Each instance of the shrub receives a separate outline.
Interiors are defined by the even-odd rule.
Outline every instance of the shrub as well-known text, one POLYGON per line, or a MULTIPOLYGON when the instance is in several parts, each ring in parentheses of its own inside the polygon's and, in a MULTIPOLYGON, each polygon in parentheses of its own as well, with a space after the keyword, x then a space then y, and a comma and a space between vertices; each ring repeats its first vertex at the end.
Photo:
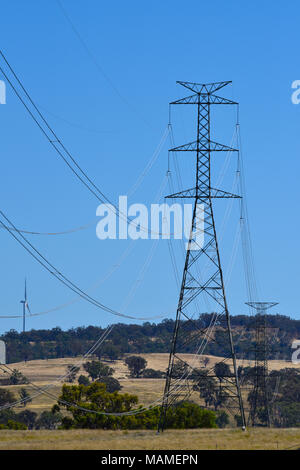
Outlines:
POLYGON ((5 389, 0 389, 0 406, 4 406, 8 404, 12 403, 15 401, 15 397, 14 396, 9 390, 5 389))
POLYGON ((216 415, 213 411, 204 409, 198 405, 194 403, 188 402, 184 402, 176 406, 171 407, 167 410, 166 419, 166 427, 176 429, 199 428, 216 428, 216 415))
POLYGON ((29 429, 33 429, 35 426, 37 415, 38 414, 29 410, 25 410, 19 413, 18 412, 17 418, 18 422, 22 423, 23 424, 29 429))
POLYGON ((148 368, 143 371, 142 376, 144 378, 160 378, 164 377, 165 374, 161 371, 160 370, 156 370, 149 368, 148 370, 148 368))
POLYGON ((216 422, 217 426, 220 428, 225 428, 229 423, 229 419, 228 415, 225 411, 221 411, 217 413, 216 422))
POLYGON ((28 384, 28 380, 21 372, 16 369, 13 369, 12 373, 9 379, 10 386, 11 385, 17 385, 24 384, 28 384))
POLYGON ((88 378, 89 377, 83 376, 85 375, 80 375, 78 379, 78 383, 81 385, 85 385, 86 386, 90 384, 90 382, 88 378))
POLYGON ((25 424, 18 422, 10 420, 9 419, 6 425, 2 424, 0 424, 0 429, 21 430, 26 430, 27 428, 27 426, 25 424))
POLYGON ((74 382, 79 371, 80 371, 80 367, 76 366, 72 364, 69 364, 67 367, 67 375, 66 380, 70 383, 74 382))
POLYGON ((19 396, 21 400, 23 400, 22 406, 23 404, 24 408, 30 402, 32 402, 31 396, 30 395, 25 388, 21 388, 21 390, 19 392, 19 396))
POLYGON ((47 411, 43 411, 40 416, 36 423, 36 429, 50 429, 52 430, 57 428, 62 421, 62 417, 60 413, 54 413, 47 411))

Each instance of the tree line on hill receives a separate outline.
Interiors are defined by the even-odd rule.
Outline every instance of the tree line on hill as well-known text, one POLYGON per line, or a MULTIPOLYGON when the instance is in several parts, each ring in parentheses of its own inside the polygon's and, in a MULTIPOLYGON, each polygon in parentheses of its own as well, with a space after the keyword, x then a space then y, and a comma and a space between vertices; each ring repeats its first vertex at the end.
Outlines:
MULTIPOLYGON (((74 357, 84 354, 91 346, 104 332, 104 328, 93 326, 74 328, 64 331, 58 327, 48 330, 31 330, 24 333, 11 330, 3 334, 0 338, 7 344, 7 359, 9 363, 39 359, 49 359, 67 357, 74 357)), ((147 322, 142 325, 130 324, 116 324, 108 338, 98 351, 98 358, 103 359, 114 360, 120 358, 125 354, 156 353, 168 353, 174 327, 174 320, 166 319, 159 323, 151 323, 147 322)), ((270 354, 269 359, 282 359, 289 360, 291 356, 291 342, 295 339, 300 338, 300 320, 295 320, 283 315, 267 315, 270 354)), ((237 357, 251 359, 253 354, 255 338, 254 329, 255 322, 254 316, 239 315, 233 316, 231 321, 237 357)), ((224 355, 223 340, 226 333, 216 327, 215 334, 216 341, 207 343, 205 354, 220 356, 224 355)), ((202 329, 208 327, 213 315, 207 313, 201 315, 189 329, 191 336, 195 327, 202 329)), ((179 352, 186 353, 193 353, 193 344, 186 341, 179 352)))

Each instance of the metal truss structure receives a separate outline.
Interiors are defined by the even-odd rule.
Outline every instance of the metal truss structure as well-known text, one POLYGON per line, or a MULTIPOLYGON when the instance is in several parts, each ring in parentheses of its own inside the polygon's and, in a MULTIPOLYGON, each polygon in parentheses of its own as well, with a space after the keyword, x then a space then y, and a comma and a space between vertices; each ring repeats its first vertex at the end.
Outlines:
POLYGON ((222 351, 226 350, 223 362, 228 364, 228 372, 220 381, 220 389, 226 408, 236 414, 240 414, 242 426, 245 426, 245 418, 237 370, 237 366, 230 321, 230 317, 226 297, 214 216, 213 198, 239 198, 239 196, 211 186, 211 159, 214 152, 238 150, 216 142, 211 139, 210 119, 212 105, 237 105, 238 103, 216 95, 219 90, 232 82, 223 82, 202 84, 179 81, 179 84, 192 91, 194 95, 169 103, 173 105, 195 105, 197 110, 197 139, 187 144, 172 148, 170 152, 194 152, 196 157, 196 175, 194 187, 171 195, 167 198, 186 198, 193 199, 193 214, 189 240, 186 255, 170 353, 159 425, 159 431, 163 431, 166 423, 167 410, 170 406, 188 398, 192 394, 198 379, 205 380, 216 377, 214 369, 199 368, 201 355, 207 343, 222 344, 222 351), (213 304, 213 313, 210 325, 203 325, 199 320, 200 313, 207 311, 201 304, 207 297, 213 304), (182 353, 187 351, 193 353, 192 363, 182 353), (204 232, 204 241, 200 244, 198 240, 199 231, 204 232))
POLYGON ((246 304, 256 310, 255 321, 255 361, 253 383, 253 388, 250 394, 250 410, 248 420, 248 424, 255 426, 259 423, 261 426, 261 420, 258 415, 258 411, 268 427, 270 427, 272 423, 272 418, 269 404, 270 402, 270 391, 268 385, 268 361, 269 353, 267 333, 267 322, 266 318, 267 310, 279 304, 275 302, 247 302, 246 304))

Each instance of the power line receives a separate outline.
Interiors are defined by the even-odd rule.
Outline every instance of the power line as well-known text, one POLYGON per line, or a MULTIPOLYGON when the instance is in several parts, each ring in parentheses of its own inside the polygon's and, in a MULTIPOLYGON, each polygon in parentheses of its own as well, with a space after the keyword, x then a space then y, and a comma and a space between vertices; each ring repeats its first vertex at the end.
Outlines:
MULTIPOLYGON (((46 126, 46 130, 30 109, 2 67, 0 65, 0 70, 7 81, 33 120, 60 157, 80 182, 96 197, 98 201, 104 204, 110 204, 109 208, 113 207, 114 213, 124 220, 129 224, 138 225, 127 216, 127 214, 122 213, 119 209, 100 189, 82 168, 70 152, 59 138, 39 109, 7 60, 3 52, 0 49, 0 56, 2 57, 10 71, 38 115, 42 122, 46 126), (50 132, 51 136, 49 136, 48 131, 50 132)), ((139 226, 140 230, 147 232, 149 234, 164 235, 161 233, 153 232, 147 228, 139 226)))
MULTIPOLYGON (((128 191, 127 197, 131 197, 136 192, 153 166, 155 162, 160 154, 164 144, 168 136, 168 128, 166 128, 154 152, 142 172, 138 177, 136 181, 128 191)), ((54 232, 56 231, 37 231, 21 229, 19 227, 18 232, 31 235, 50 236, 64 235, 68 234, 73 233, 87 229, 93 226, 95 222, 90 222, 90 223, 83 225, 70 229, 54 232)))
POLYGON ((0 223, 21 246, 43 267, 52 275, 63 284, 71 290, 77 294, 85 300, 95 306, 107 312, 120 317, 133 319, 144 320, 148 320, 157 318, 161 318, 165 315, 161 315, 153 317, 137 317, 129 315, 123 314, 103 304, 90 296, 71 281, 65 276, 38 251, 21 233, 19 233, 17 229, 4 213, 0 209, 0 214, 15 230, 21 238, 21 240, 12 232, 11 228, 4 223, 0 219, 0 223))
POLYGON ((124 97, 108 75, 103 68, 99 63, 95 56, 87 45, 78 29, 73 22, 70 17, 60 0, 56 0, 58 5, 60 9, 70 26, 72 30, 78 39, 85 51, 100 73, 105 79, 110 86, 122 101, 128 106, 130 110, 137 114, 149 128, 153 127, 146 121, 144 117, 140 115, 136 108, 132 106, 132 104, 124 97))
MULTIPOLYGON (((110 278, 113 273, 120 267, 123 261, 127 258, 129 254, 132 250, 133 244, 133 239, 130 245, 122 254, 117 261, 104 276, 100 277, 102 278, 92 285, 92 290, 98 287, 109 278, 110 278)), ((40 316, 46 314, 54 312, 69 306, 81 300, 81 297, 76 296, 71 300, 50 309, 39 312, 33 313, 30 314, 30 317, 40 316)), ((0 319, 6 319, 21 318, 23 315, 0 315, 0 319)), ((0 226, 1 229, 5 227, 0 226)))
MULTIPOLYGON (((39 316, 44 314, 53 312, 70 305, 80 300, 76 296, 76 298, 70 301, 48 310, 30 314, 31 317, 35 316, 39 316)), ((134 186, 132 190, 132 194, 136 191, 137 187, 137 183, 141 183, 141 177, 144 178, 146 173, 149 171, 149 164, 148 164, 146 168, 140 176, 134 186)), ((164 177, 159 189, 156 199, 158 201, 160 200, 164 188, 166 183, 166 177, 164 177)), ((0 315, 0 319, 16 318, 20 318, 20 315, 0 315)), ((118 267, 122 264, 120 263, 105 277, 99 282, 101 283, 105 281, 118 267)), ((17 232, 21 235, 24 231, 17 229, 13 227, 8 228, 13 232, 17 232)), ((151 157, 150 163, 153 162, 153 159, 157 158, 157 152, 151 157)), ((121 256, 121 260, 124 256, 128 251, 128 247, 121 256)), ((0 228, 8 229, 5 225, 0 226, 0 228)), ((159 146, 161 145, 163 139, 161 139, 159 146)), ((159 147, 158 147, 157 151, 159 151, 159 147)), ((152 252, 152 249, 149 251, 152 252)), ((98 285, 99 283, 95 283, 98 285)))
MULTIPOLYGON (((25 398, 17 401, 13 403, 7 404, 0 407, 0 411, 11 408, 23 403, 27 402, 30 398, 34 398, 38 396, 42 393, 44 393, 56 383, 64 379, 69 376, 72 372, 73 368, 65 374, 61 376, 53 382, 49 384, 43 389, 39 389, 39 393, 31 397, 25 398)), ((94 344, 83 356, 81 360, 77 362, 74 366, 75 367, 82 364, 87 357, 95 352, 103 343, 111 332, 115 325, 111 325, 106 328, 98 339, 94 344)), ((6 363, 1 366, 5 367, 12 372, 12 370, 6 363)))

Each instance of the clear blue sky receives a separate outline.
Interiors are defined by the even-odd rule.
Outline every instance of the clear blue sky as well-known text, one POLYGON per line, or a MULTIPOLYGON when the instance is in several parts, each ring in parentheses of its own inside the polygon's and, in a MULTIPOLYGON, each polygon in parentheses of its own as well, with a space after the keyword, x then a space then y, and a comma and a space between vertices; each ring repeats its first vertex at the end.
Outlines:
MULTIPOLYGON (((115 201, 133 185, 152 155, 167 125, 169 101, 185 96, 185 90, 175 84, 176 80, 203 82, 233 80, 233 85, 223 94, 240 102, 240 115, 248 201, 255 258, 262 300, 278 300, 277 312, 300 318, 298 302, 299 278, 299 149, 300 106, 291 104, 291 83, 300 78, 298 54, 300 6, 298 2, 191 1, 185 4, 176 0, 162 2, 74 0, 60 0, 77 31, 72 28, 56 0, 14 0, 1 3, 1 48, 53 127, 84 168, 92 175, 105 194, 115 201)), ((95 221, 97 202, 74 178, 60 160, 7 85, 7 105, 0 105, 1 159, 0 206, 20 228, 36 231, 60 231, 95 221)), ((75 296, 47 274, 5 231, 0 233, 1 255, 0 315, 20 314, 24 276, 28 279, 29 300, 32 312, 44 311, 71 300, 75 296)), ((100 241, 95 237, 95 224, 87 230, 59 237, 30 237, 31 241, 60 269, 86 290, 109 271, 129 244, 125 241, 100 241)), ((150 266, 126 312, 134 314, 174 316, 178 295, 166 242, 161 241, 150 266)), ((120 311, 127 302, 126 296, 147 256, 153 241, 137 242, 130 256, 110 278, 93 292, 94 297, 120 311)), ((80 300, 64 309, 28 320, 28 328, 68 327, 93 324, 102 326, 119 320, 80 300)), ((154 166, 131 202, 152 202, 167 168, 167 142, 154 166)), ((249 312, 244 305, 246 297, 239 252, 228 290, 230 309, 233 314, 249 312)), ((173 114, 176 145, 192 137, 194 121, 185 111, 173 114)), ((234 122, 234 110, 227 110, 218 120, 217 138, 229 145, 234 122)), ((234 209, 222 249, 225 266, 232 242, 238 214, 234 209)), ((21 328, 21 319, 0 320, 0 332, 21 328)), ((182 269, 182 258, 178 257, 178 268, 182 269)))

